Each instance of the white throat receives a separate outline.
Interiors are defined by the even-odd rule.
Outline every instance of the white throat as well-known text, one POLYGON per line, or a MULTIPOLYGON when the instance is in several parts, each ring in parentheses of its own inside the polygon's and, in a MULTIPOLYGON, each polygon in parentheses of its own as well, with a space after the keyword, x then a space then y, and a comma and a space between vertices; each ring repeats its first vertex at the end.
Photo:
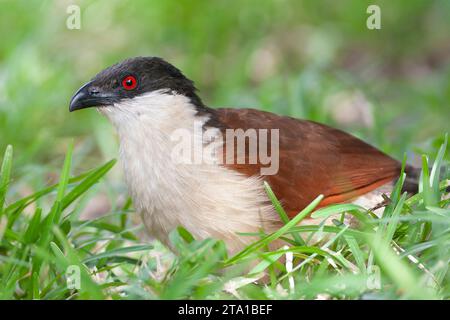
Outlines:
POLYGON ((208 120, 208 116, 198 116, 195 108, 187 97, 161 90, 127 100, 113 106, 100 108, 100 112, 106 115, 117 129, 120 140, 120 155, 127 184, 137 211, 141 213, 144 222, 151 235, 168 244, 168 233, 181 224, 198 238, 214 237, 224 239, 231 251, 235 251, 253 239, 243 236, 237 236, 235 232, 256 232, 260 229, 272 230, 277 227, 279 221, 267 199, 261 181, 256 177, 248 177, 216 164, 188 164, 175 161, 171 156, 175 142, 170 139, 172 132, 181 128, 192 132, 194 139, 202 139, 194 134, 194 126, 203 124, 208 120))

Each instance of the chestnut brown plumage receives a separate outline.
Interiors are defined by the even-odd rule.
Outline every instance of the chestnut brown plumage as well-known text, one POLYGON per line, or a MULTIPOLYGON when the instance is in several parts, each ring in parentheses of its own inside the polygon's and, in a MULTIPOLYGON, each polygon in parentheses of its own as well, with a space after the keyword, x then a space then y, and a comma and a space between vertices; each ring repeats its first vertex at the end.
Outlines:
MULTIPOLYGON (((217 109, 214 113, 216 119, 221 123, 222 128, 233 129, 279 129, 279 170, 277 174, 264 177, 281 201, 287 212, 293 215, 298 213, 320 194, 326 196, 319 206, 330 204, 346 202, 394 180, 398 177, 401 169, 401 163, 372 146, 353 136, 342 131, 316 122, 296 119, 291 117, 276 115, 272 113, 251 109, 217 109)), ((250 164, 247 160, 245 164, 233 164, 228 167, 250 176, 259 174, 262 163, 250 164)), ((416 171, 408 166, 407 171, 416 171)), ((250 150, 247 145, 246 151, 250 150)))

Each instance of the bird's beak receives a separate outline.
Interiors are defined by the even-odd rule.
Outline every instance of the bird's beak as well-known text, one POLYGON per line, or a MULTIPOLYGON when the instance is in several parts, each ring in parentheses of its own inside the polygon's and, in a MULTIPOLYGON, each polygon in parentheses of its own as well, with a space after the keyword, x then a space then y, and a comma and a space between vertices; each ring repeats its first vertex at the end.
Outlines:
POLYGON ((108 92, 104 92, 97 87, 93 85, 93 82, 91 81, 82 86, 73 96, 71 99, 69 109, 70 112, 85 108, 94 107, 107 106, 112 104, 117 101, 117 96, 114 94, 108 92))

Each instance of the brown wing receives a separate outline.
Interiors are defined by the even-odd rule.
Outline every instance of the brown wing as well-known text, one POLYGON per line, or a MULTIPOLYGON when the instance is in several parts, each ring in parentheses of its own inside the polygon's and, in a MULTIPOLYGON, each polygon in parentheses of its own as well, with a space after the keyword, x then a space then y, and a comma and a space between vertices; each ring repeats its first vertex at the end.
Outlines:
MULTIPOLYGON (((321 206, 333 203, 341 203, 368 192, 398 177, 400 170, 401 164, 396 160, 357 138, 342 131, 314 122, 287 117, 252 109, 216 109, 216 120, 226 129, 279 129, 279 171, 274 175, 264 176, 290 215, 296 214, 320 194, 325 196, 321 206)), ((231 168, 247 175, 260 175, 261 163, 255 164, 240 164, 226 165, 231 168)))

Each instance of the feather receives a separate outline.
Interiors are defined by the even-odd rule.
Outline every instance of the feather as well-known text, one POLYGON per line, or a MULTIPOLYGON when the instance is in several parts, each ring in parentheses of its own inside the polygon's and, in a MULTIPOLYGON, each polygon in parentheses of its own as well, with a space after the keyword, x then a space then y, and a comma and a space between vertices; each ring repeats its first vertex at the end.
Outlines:
MULTIPOLYGON (((292 215, 296 214, 320 194, 326 196, 320 206, 348 201, 373 190, 396 179, 400 174, 401 163, 372 146, 353 136, 342 131, 315 122, 287 117, 252 109, 231 109, 223 108, 214 111, 214 118, 222 125, 222 130, 231 129, 279 129, 279 171, 275 174, 262 177, 269 183, 286 210, 292 215)), ((249 164, 247 160, 245 164, 224 164, 228 167, 249 176, 259 175, 262 165, 259 161, 255 164, 249 164)), ((248 161, 248 140, 245 157, 248 161)), ((226 156, 226 145, 222 151, 226 156)))

